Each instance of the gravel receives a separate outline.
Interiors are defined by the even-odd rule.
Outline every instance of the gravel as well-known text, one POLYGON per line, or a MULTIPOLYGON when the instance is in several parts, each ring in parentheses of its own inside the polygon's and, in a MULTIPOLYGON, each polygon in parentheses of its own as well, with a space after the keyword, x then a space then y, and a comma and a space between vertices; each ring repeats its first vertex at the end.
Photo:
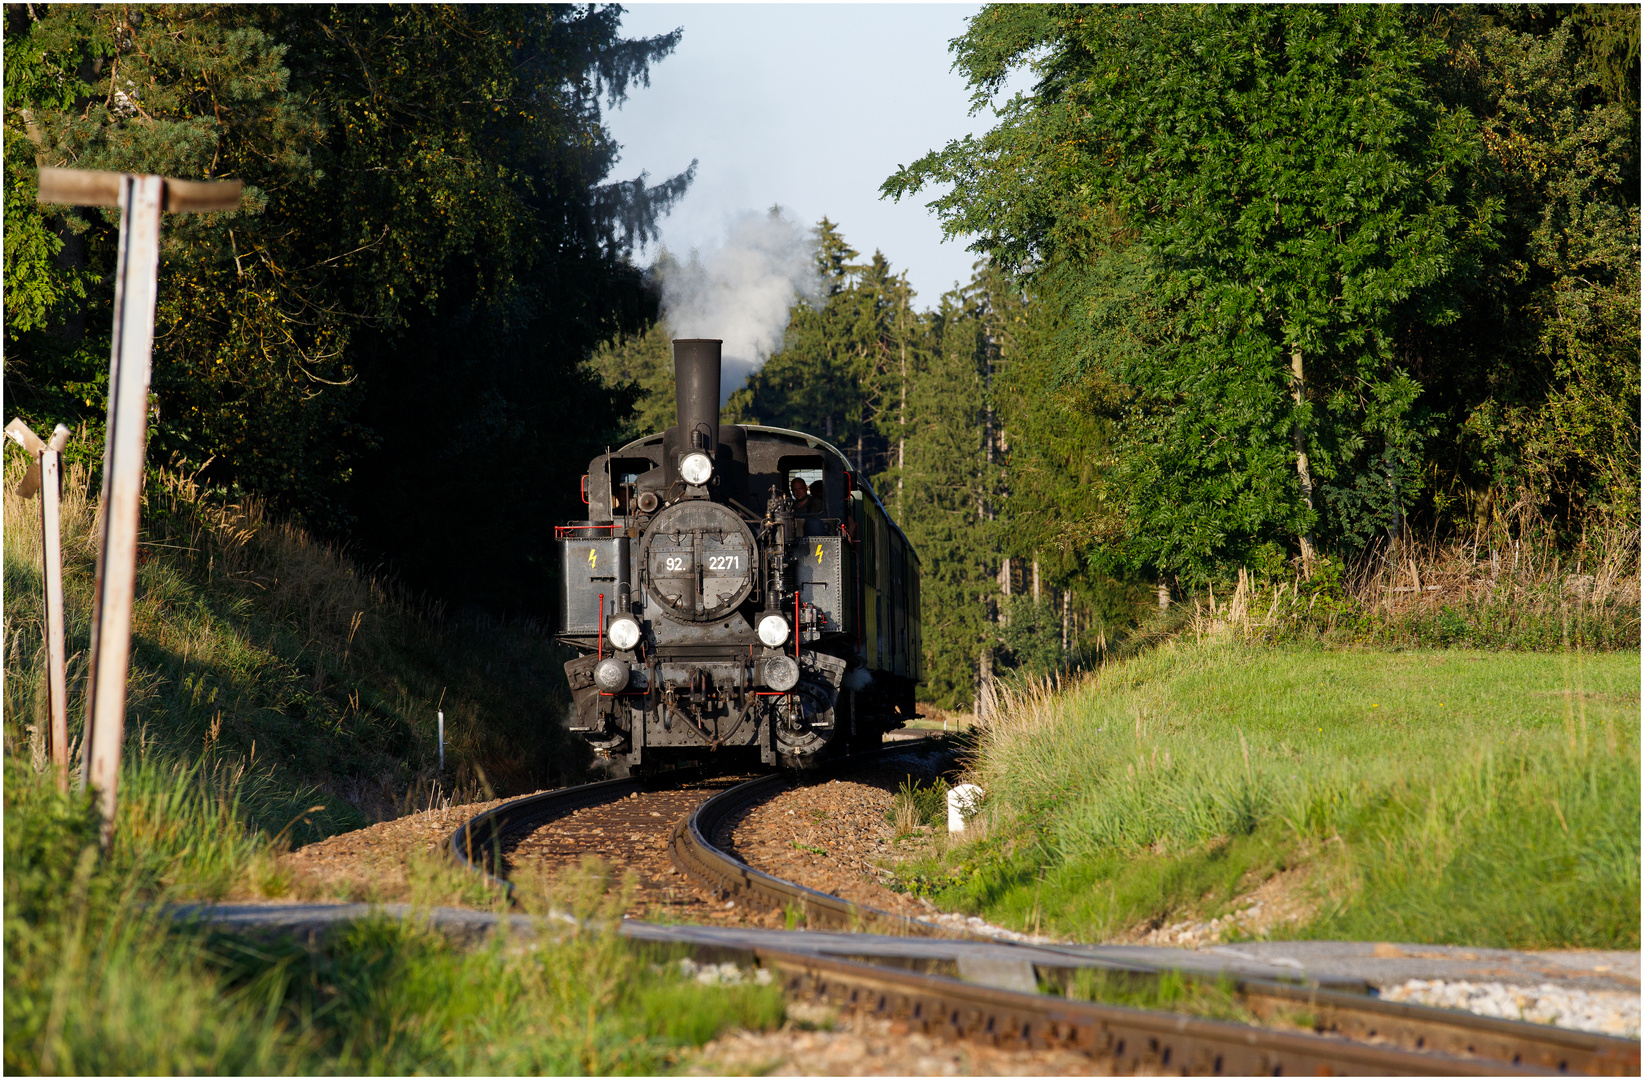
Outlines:
POLYGON ((916 764, 900 763, 842 779, 793 788, 730 818, 715 840, 752 867, 819 891, 885 911, 917 918, 928 918, 935 910, 915 897, 892 890, 880 882, 891 877, 890 866, 908 856, 923 837, 896 838, 886 818, 899 787, 910 774, 923 781, 931 778, 916 764))
POLYGON ((1498 982, 1445 981, 1412 979, 1396 986, 1381 989, 1380 996, 1386 1000, 1465 1010, 1479 1015, 1554 1025, 1566 1028, 1635 1039, 1640 1037, 1640 996, 1616 991, 1586 991, 1544 983, 1536 986, 1510 985, 1498 982))
POLYGON ((440 847, 457 827, 480 812, 501 804, 506 798, 484 802, 431 809, 342 834, 303 847, 282 856, 278 864, 287 877, 282 888, 241 891, 230 899, 339 900, 389 902, 409 899, 413 892, 410 862, 414 859, 433 857, 443 863, 440 847))
POLYGON ((862 1016, 834 1019, 831 1009, 797 1002, 788 1008, 789 1020, 780 1030, 760 1033, 737 1031, 711 1041, 689 1060, 685 1070, 688 1075, 948 1076, 965 1075, 1026 1076, 1059 1075, 1089 1075, 1102 1072, 1102 1064, 1081 1052, 1062 1050, 1005 1050, 972 1042, 947 1041, 910 1030, 905 1023, 862 1016))

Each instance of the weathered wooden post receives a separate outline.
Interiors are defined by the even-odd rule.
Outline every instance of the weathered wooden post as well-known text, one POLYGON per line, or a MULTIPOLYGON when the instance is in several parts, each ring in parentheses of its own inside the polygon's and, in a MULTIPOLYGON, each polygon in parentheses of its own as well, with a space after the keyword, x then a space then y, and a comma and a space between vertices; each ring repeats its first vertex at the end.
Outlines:
POLYGON ((41 497, 42 577, 48 668, 48 748, 59 789, 67 791, 68 771, 65 630, 61 550, 60 511, 61 477, 60 454, 70 434, 64 425, 57 425, 49 442, 43 442, 21 419, 13 419, 4 431, 35 458, 16 493, 19 497, 30 498, 38 491, 41 497))
POLYGON ((112 840, 125 711, 156 296, 161 211, 235 210, 240 204, 241 182, 199 183, 159 177, 41 167, 38 200, 43 204, 116 205, 122 210, 115 278, 114 317, 101 505, 101 530, 92 613, 91 647, 88 674, 82 781, 97 791, 103 818, 103 844, 112 840))

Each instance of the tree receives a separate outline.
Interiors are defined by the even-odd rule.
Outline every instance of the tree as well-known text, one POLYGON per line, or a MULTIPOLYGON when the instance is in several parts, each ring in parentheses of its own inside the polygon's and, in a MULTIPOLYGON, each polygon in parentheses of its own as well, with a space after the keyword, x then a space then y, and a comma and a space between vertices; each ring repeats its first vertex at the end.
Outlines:
POLYGON ((1501 253, 1467 281, 1462 320, 1423 342, 1418 373, 1443 424, 1433 449, 1432 512, 1495 529, 1550 517, 1572 535, 1594 520, 1636 524, 1638 513, 1639 126, 1638 81, 1639 15, 1633 6, 1579 5, 1569 7, 1455 8, 1435 16, 1434 32, 1444 33, 1454 61, 1443 89, 1453 102, 1480 117, 1478 182, 1496 193, 1502 204, 1501 253))
POLYGON ((921 318, 913 309, 914 293, 903 274, 893 274, 888 260, 878 250, 864 265, 851 262, 859 254, 846 243, 836 224, 824 217, 817 227, 817 268, 825 286, 819 303, 794 306, 782 345, 731 399, 728 409, 749 420, 810 431, 842 446, 866 475, 879 475, 896 464, 905 420, 904 376, 925 332, 921 318))
POLYGON ((1443 284, 1488 245, 1492 205, 1468 203, 1456 182, 1477 152, 1470 115, 1443 107, 1427 85, 1445 55, 1432 39, 1409 33, 1400 13, 1388 9, 1285 7, 999 7, 978 15, 956 49, 980 105, 1016 66, 1031 62, 1041 80, 1002 110, 1000 126, 982 138, 957 141, 891 176, 884 191, 897 198, 936 182, 955 185, 933 203, 950 234, 968 232, 1008 270, 1023 270, 1079 322, 1117 308, 1148 313, 1132 330, 1142 350, 1114 353, 1099 335, 1082 339, 1065 378, 1100 369, 1127 388, 1121 459, 1113 480, 1123 492, 1126 536, 1115 552, 1117 564, 1201 578, 1228 561, 1273 564, 1322 529, 1334 543, 1356 546, 1397 522, 1410 502, 1426 429, 1404 347, 1412 327, 1441 326, 1457 317, 1443 284))
POLYGON ((643 332, 619 335, 601 344, 590 359, 590 365, 606 388, 627 391, 633 395, 632 413, 623 430, 623 439, 629 439, 664 430, 675 423, 676 405, 672 344, 673 333, 664 320, 659 319, 643 332))
POLYGON ((995 614, 998 540, 995 518, 999 469, 990 460, 988 413, 993 404, 988 370, 996 347, 987 334, 987 292, 981 288, 946 293, 931 321, 930 344, 908 385, 904 464, 897 474, 901 487, 897 519, 919 553, 925 678, 920 696, 946 708, 974 703, 978 679, 988 675, 997 645, 995 614))
MULTIPOLYGON (((655 301, 628 256, 690 182, 691 169, 659 184, 605 181, 619 150, 601 124, 601 103, 613 105, 677 44, 679 32, 637 42, 620 37, 620 9, 527 6, 87 7, 34 5, 6 11, 7 181, 33 174, 27 148, 47 163, 247 180, 246 209, 168 224, 155 355, 155 457, 200 471, 217 486, 254 492, 394 565, 414 583, 461 601, 545 610, 552 573, 529 538, 574 512, 579 467, 617 427, 627 399, 606 390, 580 366, 597 342, 654 317, 655 301)), ((27 415, 95 421, 102 410, 113 215, 41 217, 33 210, 7 219, 7 382, 27 415), (84 320, 73 319, 63 300, 89 279, 84 320), (42 228, 64 245, 47 254, 42 228)))

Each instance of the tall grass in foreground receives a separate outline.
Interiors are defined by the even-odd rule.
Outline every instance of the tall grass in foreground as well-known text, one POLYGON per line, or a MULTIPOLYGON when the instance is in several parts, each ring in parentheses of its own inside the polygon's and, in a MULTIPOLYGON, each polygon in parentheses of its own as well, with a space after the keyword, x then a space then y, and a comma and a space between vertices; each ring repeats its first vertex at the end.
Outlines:
POLYGON ((1021 687, 1000 701, 974 761, 975 778, 988 790, 989 839, 954 853, 943 868, 924 868, 924 885, 996 917, 1098 939, 1215 907, 1281 869, 1303 870, 1313 918, 1285 932, 1491 945, 1636 947, 1639 933, 1639 659, 1637 653, 1528 655, 1442 651, 1397 653, 1183 643, 1113 666, 1059 691, 1047 684, 1021 687))
MULTIPOLYGON (((575 933, 549 923, 563 938, 533 951, 510 950, 504 941, 474 952, 460 951, 430 930, 384 921, 359 924, 322 950, 209 933, 172 923, 160 907, 168 900, 210 893, 217 883, 255 867, 271 845, 238 812, 238 778, 171 772, 131 778, 119 842, 108 856, 98 855, 96 813, 88 799, 64 795, 22 763, 10 762, 6 779, 4 1062, 8 1072, 150 1074, 463 1073, 654 1073, 671 1069, 684 1051, 733 1026, 771 1027, 784 1017, 781 993, 769 986, 708 987, 684 981, 677 967, 649 962, 611 933, 575 933)), ((558 899, 580 915, 611 920, 605 880, 597 869, 563 885, 558 899)))

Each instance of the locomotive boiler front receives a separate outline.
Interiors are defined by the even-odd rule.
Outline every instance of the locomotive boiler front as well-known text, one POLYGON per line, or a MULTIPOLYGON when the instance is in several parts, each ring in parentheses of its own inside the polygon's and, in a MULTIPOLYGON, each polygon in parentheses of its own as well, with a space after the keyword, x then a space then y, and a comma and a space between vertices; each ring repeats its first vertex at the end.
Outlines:
POLYGON ((675 340, 677 425, 594 461, 584 482, 590 505, 590 520, 560 529, 564 583, 560 639, 584 652, 566 666, 576 710, 574 726, 599 752, 637 765, 655 757, 754 747, 766 763, 800 764, 827 749, 838 734, 839 692, 852 657, 819 629, 827 620, 800 594, 788 549, 803 539, 778 461, 765 457, 752 494, 747 430, 719 423, 720 341, 675 340), (765 514, 748 509, 763 502, 765 514))

